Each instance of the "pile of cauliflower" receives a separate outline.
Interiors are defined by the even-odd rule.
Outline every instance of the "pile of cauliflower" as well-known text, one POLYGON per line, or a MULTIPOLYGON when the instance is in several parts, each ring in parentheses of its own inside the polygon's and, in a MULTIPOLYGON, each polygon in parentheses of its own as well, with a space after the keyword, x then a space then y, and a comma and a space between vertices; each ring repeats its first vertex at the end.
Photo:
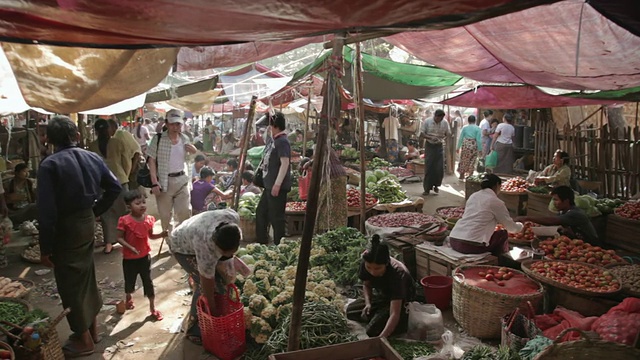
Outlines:
MULTIPOLYGON (((241 291, 241 297, 244 307, 245 326, 256 343, 264 344, 278 324, 291 312, 299 246, 299 242, 285 242, 275 246, 269 246, 257 244, 250 244, 245 248, 239 250, 239 255, 252 269, 252 274, 246 277, 238 275, 235 284, 241 291)), ((323 266, 309 268, 305 297, 305 302, 318 302, 326 304, 332 304, 342 312, 344 308, 345 302, 336 292, 336 283, 328 278, 328 272, 323 266)), ((324 254, 324 249, 312 248, 311 257, 324 254)))

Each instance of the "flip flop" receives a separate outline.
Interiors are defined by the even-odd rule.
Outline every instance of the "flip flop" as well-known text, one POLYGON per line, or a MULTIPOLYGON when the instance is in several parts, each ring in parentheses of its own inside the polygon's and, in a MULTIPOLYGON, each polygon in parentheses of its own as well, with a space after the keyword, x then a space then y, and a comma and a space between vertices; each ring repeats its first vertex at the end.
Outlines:
POLYGON ((154 318, 155 321, 159 321, 163 320, 163 316, 162 313, 157 310, 156 310, 151 313, 151 317, 154 318))
POLYGON ((95 352, 95 348, 90 350, 80 351, 78 351, 74 349, 72 349, 72 344, 68 341, 62 348, 64 354, 66 358, 75 358, 87 356, 91 355, 95 352))

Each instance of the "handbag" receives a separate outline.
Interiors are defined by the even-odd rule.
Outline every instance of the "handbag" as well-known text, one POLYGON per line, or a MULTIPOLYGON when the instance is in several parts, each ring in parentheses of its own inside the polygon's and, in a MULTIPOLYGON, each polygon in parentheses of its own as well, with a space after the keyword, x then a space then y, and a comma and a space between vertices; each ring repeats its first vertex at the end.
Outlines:
POLYGON ((253 184, 261 188, 264 188, 264 173, 262 167, 263 163, 263 159, 261 159, 261 160, 254 175, 253 182, 253 184))
POLYGON ((299 196, 301 200, 305 201, 307 200, 308 192, 310 186, 311 178, 311 171, 309 170, 304 170, 302 174, 298 179, 299 196))
MULTIPOLYGON (((139 185, 146 188, 153 188, 153 183, 151 180, 150 171, 148 166, 149 156, 147 156, 146 160, 141 163, 138 171, 136 180, 139 185)), ((159 148, 159 144, 161 137, 161 133, 157 134, 157 138, 158 137, 156 149, 156 160, 158 154, 159 148)), ((156 162, 157 165, 157 159, 156 162)))

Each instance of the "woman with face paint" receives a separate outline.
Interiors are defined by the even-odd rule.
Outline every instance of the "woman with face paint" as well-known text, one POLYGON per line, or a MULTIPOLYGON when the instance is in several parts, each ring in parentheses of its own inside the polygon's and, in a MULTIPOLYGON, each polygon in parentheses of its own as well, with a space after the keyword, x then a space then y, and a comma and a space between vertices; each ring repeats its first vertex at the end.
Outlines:
POLYGON ((347 317, 351 320, 367 323, 366 330, 368 337, 374 337, 379 336, 384 337, 405 332, 407 328, 408 315, 404 309, 404 304, 413 300, 415 294, 414 281, 405 265, 400 261, 390 257, 388 245, 380 240, 379 235, 373 235, 370 244, 363 254, 358 278, 363 281, 363 292, 364 298, 356 300, 347 307, 347 317), (372 293, 375 288, 376 294, 372 293))
POLYGON ((234 256, 239 247, 242 237, 242 233, 239 227, 239 215, 231 209, 223 209, 221 210, 207 211, 193 216, 174 229, 167 242, 176 260, 191 277, 195 286, 191 306, 189 323, 186 333, 187 338, 196 344, 201 344, 200 329, 197 320, 197 301, 201 294, 205 296, 211 309, 215 308, 214 292, 225 292, 225 284, 232 282, 232 274, 220 273, 226 266, 220 266, 232 260, 235 268, 247 269, 245 264, 239 259, 234 256))

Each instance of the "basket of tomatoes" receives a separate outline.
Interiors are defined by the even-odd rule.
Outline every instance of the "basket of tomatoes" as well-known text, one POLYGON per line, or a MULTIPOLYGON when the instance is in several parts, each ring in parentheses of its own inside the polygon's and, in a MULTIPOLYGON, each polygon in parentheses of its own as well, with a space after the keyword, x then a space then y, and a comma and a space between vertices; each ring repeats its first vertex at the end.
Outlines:
POLYGON ((575 261, 600 266, 606 266, 610 264, 624 264, 628 263, 622 257, 618 256, 614 250, 606 250, 598 246, 594 246, 579 239, 572 239, 566 236, 561 236, 554 238, 547 238, 539 242, 536 247, 537 248, 544 251, 546 258, 552 260, 564 260, 575 261))
POLYGON ((590 296, 603 296, 615 294, 621 290, 621 283, 609 270, 595 265, 573 261, 551 260, 528 260, 522 263, 522 269, 526 274, 543 283, 549 285, 575 293, 590 296))

